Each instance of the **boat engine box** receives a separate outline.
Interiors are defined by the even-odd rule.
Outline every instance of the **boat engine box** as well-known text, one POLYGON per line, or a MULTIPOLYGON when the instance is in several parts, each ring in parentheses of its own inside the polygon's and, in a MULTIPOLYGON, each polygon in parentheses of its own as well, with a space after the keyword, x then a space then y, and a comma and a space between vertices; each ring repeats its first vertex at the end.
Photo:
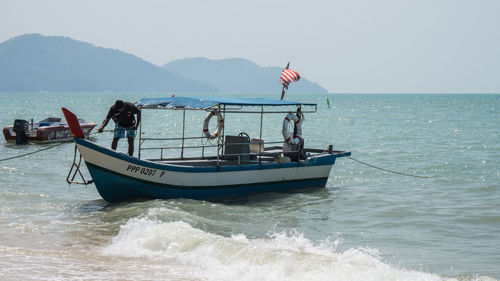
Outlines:
POLYGON ((232 136, 226 135, 224 145, 224 154, 223 159, 228 160, 237 160, 239 155, 241 160, 250 160, 250 146, 249 139, 244 136, 232 136))

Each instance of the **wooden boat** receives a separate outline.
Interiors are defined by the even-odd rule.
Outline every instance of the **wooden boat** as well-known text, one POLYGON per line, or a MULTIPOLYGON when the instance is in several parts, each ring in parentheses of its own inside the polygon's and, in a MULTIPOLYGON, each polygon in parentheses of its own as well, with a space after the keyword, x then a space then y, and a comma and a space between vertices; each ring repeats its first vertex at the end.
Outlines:
MULTIPOLYGON (((18 144, 29 142, 40 143, 63 142, 73 140, 69 127, 65 122, 61 122, 61 118, 50 117, 37 122, 29 121, 18 119, 15 120, 14 125, 3 127, 3 133, 7 142, 15 142, 18 144)), ((78 121, 84 135, 87 139, 91 131, 97 124, 86 122, 82 119, 79 119, 78 121)))
MULTIPOLYGON (((263 113, 284 113, 291 119, 290 111, 275 111, 277 107, 291 107, 301 113, 316 112, 317 104, 261 99, 233 99, 168 97, 170 98, 142 99, 135 103, 141 110, 152 109, 179 110, 183 112, 181 138, 141 138, 142 123, 139 128, 138 139, 138 157, 133 157, 110 149, 83 138, 83 134, 75 115, 63 107, 64 114, 74 136, 77 148, 84 160, 97 189, 102 198, 109 202, 146 198, 186 198, 211 200, 262 192, 281 191, 303 188, 325 187, 332 167, 338 157, 350 156, 350 152, 334 151, 331 145, 322 149, 305 148, 300 151, 283 150, 283 140, 274 142, 281 145, 264 146, 262 139, 263 113), (247 135, 231 136, 224 133, 224 120, 230 113, 249 114, 257 114, 260 118, 260 139, 250 139, 247 135), (209 112, 206 119, 202 137, 185 137, 185 114, 191 110, 203 110, 209 112), (180 141, 181 144, 168 147, 142 147, 144 142, 153 140, 158 141, 180 141), (208 138, 217 143, 198 146, 185 145, 185 141, 199 138, 208 138), (218 116, 218 132, 211 134, 207 129, 211 116, 218 116), (141 159, 141 152, 157 149, 160 153, 159 158, 141 159), (169 149, 176 149, 180 151, 179 157, 163 158, 163 151, 169 149), (189 149, 201 149, 201 157, 186 157, 184 152, 189 149), (205 155, 209 148, 216 149, 215 155, 205 155), (308 106, 312 111, 302 110, 308 106), (242 110, 245 108, 252 108, 255 110, 242 110)), ((290 134, 284 141, 288 144, 298 140, 290 134)), ((284 120, 283 132, 288 133, 284 124, 292 123, 284 120)))

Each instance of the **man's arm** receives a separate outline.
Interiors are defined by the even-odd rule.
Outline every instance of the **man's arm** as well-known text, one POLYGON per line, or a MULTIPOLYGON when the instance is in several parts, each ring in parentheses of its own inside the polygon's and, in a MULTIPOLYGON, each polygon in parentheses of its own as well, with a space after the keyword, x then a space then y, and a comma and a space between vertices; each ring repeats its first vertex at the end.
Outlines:
POLYGON ((112 108, 109 109, 111 110, 109 110, 107 115, 102 124, 99 128, 98 131, 100 133, 102 133, 104 128, 105 128, 112 116, 113 115, 112 108))
POLYGON ((137 120, 136 124, 133 128, 134 130, 138 130, 137 129, 141 121, 141 112, 142 111, 138 110, 137 115, 137 120))
POLYGON ((106 117, 103 122, 101 126, 99 127, 98 132, 101 133, 103 132, 104 128, 108 124, 109 120, 110 119, 106 117))

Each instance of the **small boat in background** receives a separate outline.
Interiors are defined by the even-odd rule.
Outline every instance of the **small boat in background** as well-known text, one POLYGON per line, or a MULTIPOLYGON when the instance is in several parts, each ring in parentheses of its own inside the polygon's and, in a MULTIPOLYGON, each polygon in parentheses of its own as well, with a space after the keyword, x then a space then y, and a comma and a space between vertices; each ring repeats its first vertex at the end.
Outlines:
MULTIPOLYGON (((29 142, 42 143, 73 141, 73 137, 68 126, 65 122, 61 122, 61 118, 53 117, 49 117, 38 122, 28 121, 20 119, 16 119, 13 126, 7 126, 3 128, 3 133, 7 142, 14 142, 17 144, 21 144, 29 142)), ((82 119, 78 119, 81 127, 84 133, 85 138, 88 138, 91 131, 97 124, 95 123, 86 122, 82 119)))

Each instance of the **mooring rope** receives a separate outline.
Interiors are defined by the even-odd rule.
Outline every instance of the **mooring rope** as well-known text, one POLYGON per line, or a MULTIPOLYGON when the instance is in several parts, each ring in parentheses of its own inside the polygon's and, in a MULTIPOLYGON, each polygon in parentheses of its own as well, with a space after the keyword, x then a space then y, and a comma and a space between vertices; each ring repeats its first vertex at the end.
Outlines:
MULTIPOLYGON (((430 178, 426 176, 413 175, 405 173, 390 170, 373 165, 359 160, 349 156, 345 156, 348 158, 352 160, 360 163, 370 167, 388 172, 401 175, 419 178, 430 178)), ((62 142, 46 148, 24 154, 6 158, 2 159, 0 159, 0 162, 22 157, 33 154, 53 148, 61 145, 66 143, 68 142, 62 142)), ((89 136, 97 133, 99 132, 94 132, 90 134, 89 135, 89 136)), ((103 132, 109 132, 114 130, 106 130, 103 132)))
POLYGON ((356 159, 349 156, 345 156, 348 158, 355 161, 373 168, 381 170, 388 172, 402 175, 407 176, 419 178, 430 178, 426 176, 413 175, 405 173, 394 171, 379 167, 376 166, 362 161, 356 159))
POLYGON ((0 162, 3 161, 9 160, 22 157, 33 154, 50 149, 61 145, 67 143, 65 142, 61 142, 63 143, 59 143, 52 146, 48 147, 35 151, 24 154, 11 157, 2 159, 0 159, 0 162))
MULTIPOLYGON (((67 142, 62 142, 49 147, 48 147, 35 151, 20 155, 17 155, 15 156, 2 159, 0 159, 0 162, 9 160, 22 157, 33 154, 43 151, 48 150, 55 147, 59 146, 66 143, 70 143, 69 141, 67 142)), ((104 130, 104 132, 111 132, 114 130, 104 130)), ((94 132, 90 134, 88 135, 90 136, 99 132, 94 132)))

